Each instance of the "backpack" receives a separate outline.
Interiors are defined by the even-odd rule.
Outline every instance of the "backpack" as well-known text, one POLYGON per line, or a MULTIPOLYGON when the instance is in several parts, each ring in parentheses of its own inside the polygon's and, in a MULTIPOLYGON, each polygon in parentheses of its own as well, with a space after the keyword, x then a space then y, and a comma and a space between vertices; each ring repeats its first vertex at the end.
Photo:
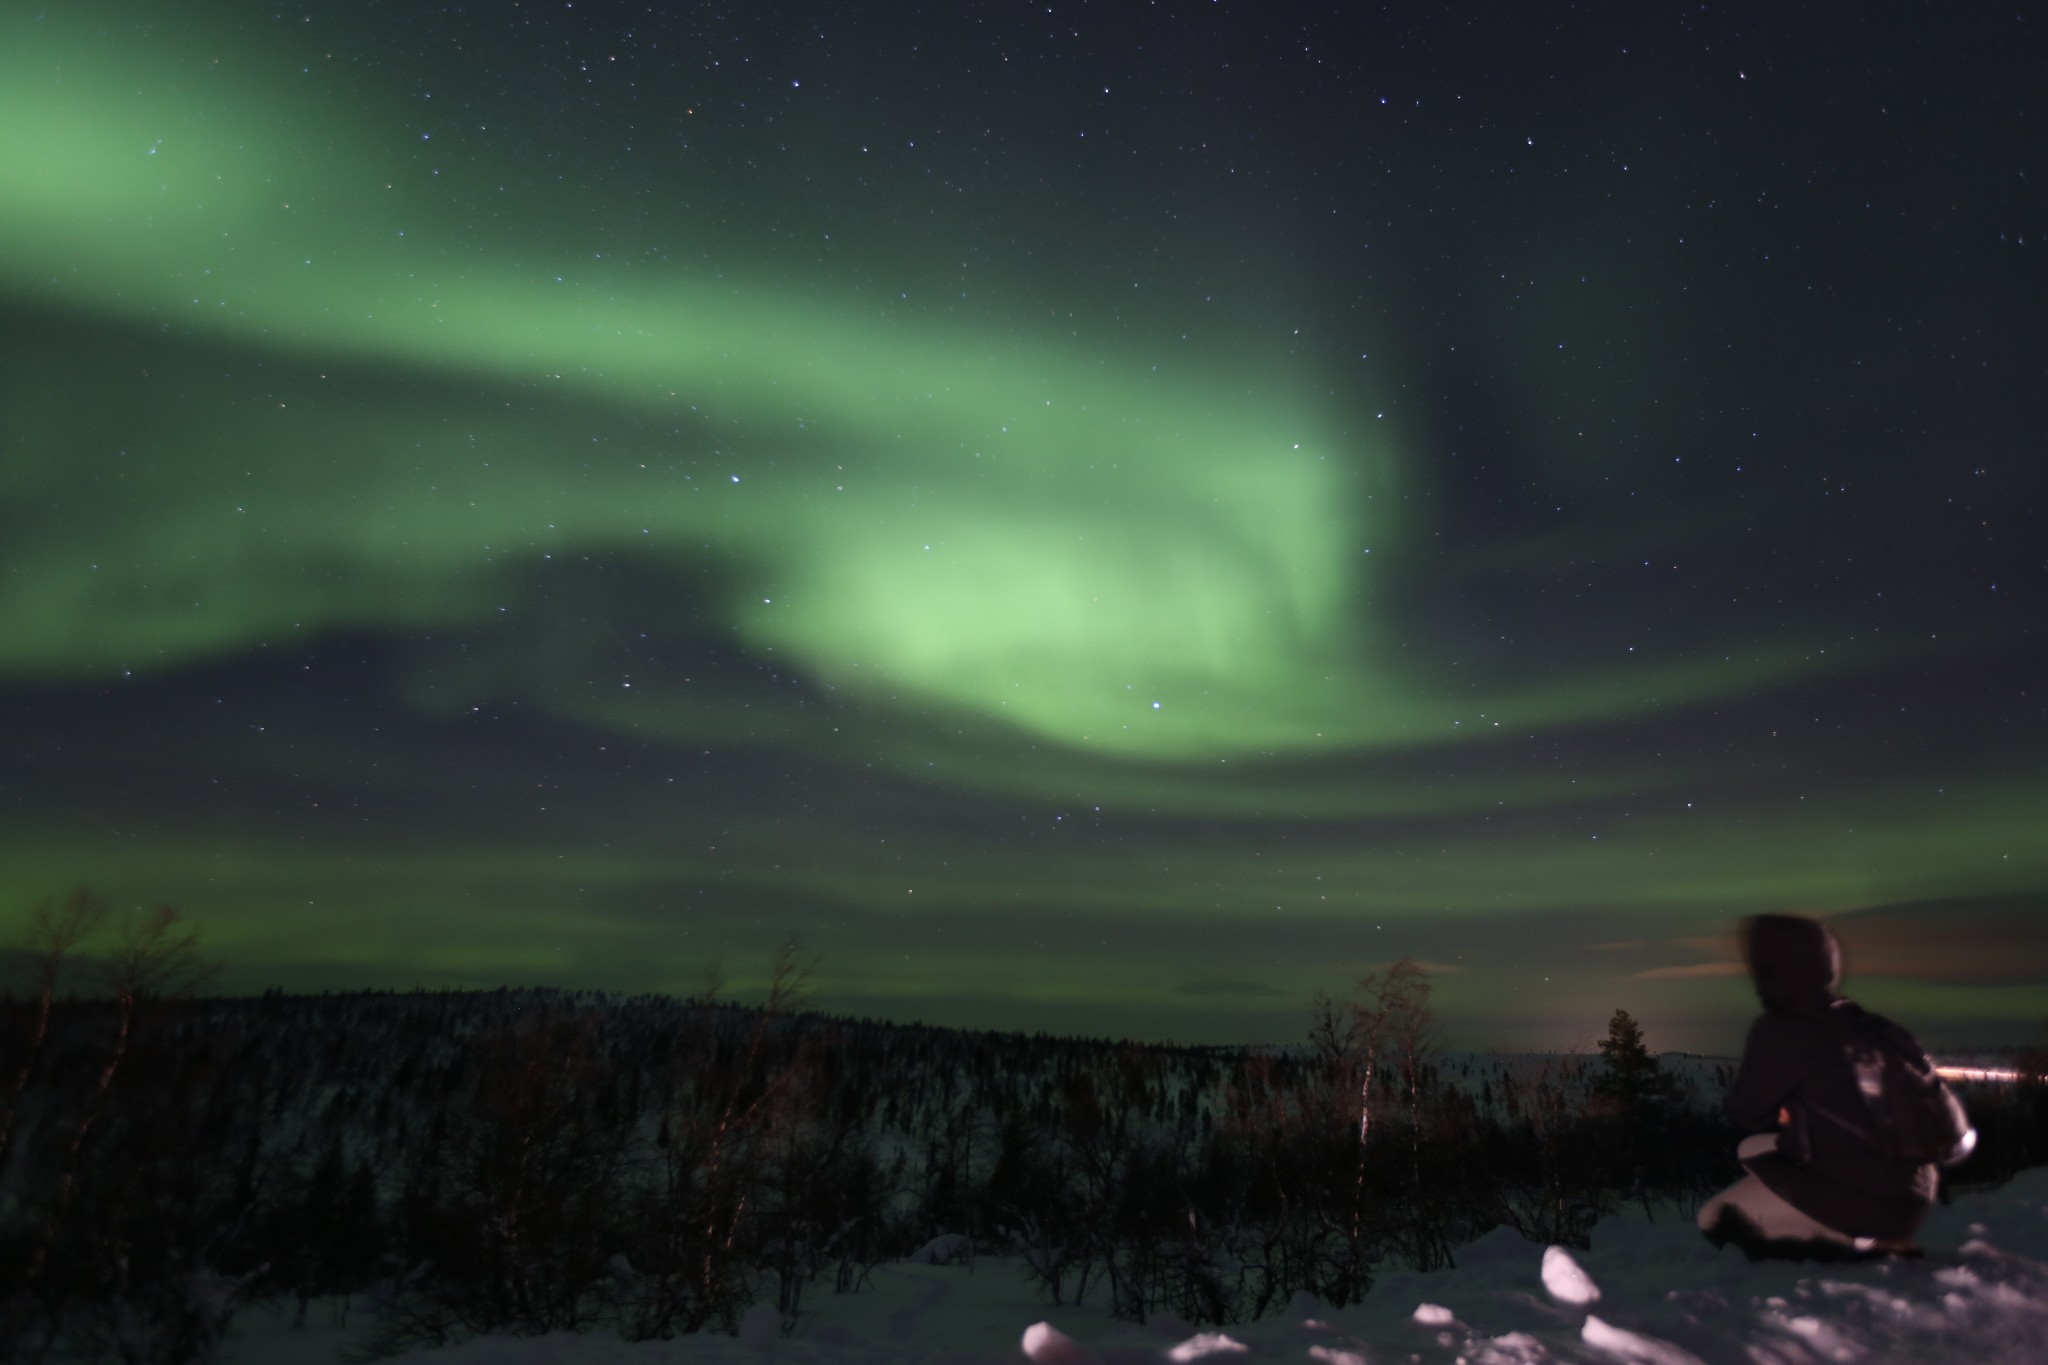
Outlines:
POLYGON ((1950 1166, 1961 1163, 1974 1148, 1977 1136, 1961 1103, 1908 1030, 1845 999, 1833 1002, 1826 1016, 1861 1095, 1875 1142, 1887 1157, 1904 1162, 1950 1166))

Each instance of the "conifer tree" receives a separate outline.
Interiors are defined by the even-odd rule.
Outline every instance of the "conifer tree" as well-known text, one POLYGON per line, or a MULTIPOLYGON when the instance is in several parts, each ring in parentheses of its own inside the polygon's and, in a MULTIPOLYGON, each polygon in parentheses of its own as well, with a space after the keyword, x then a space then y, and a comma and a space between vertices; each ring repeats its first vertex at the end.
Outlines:
POLYGON ((1625 1116, 1651 1121, 1663 1116, 1677 1103, 1678 1089, 1676 1078, 1663 1071, 1660 1059, 1647 1049, 1640 1026, 1626 1010, 1617 1009, 1611 1018, 1607 1037, 1598 1043, 1604 1068, 1595 1081, 1595 1092, 1614 1101, 1625 1116))
POLYGON ((1608 1036, 1598 1044, 1603 1065, 1593 1084, 1594 1092, 1616 1106, 1614 1118, 1622 1169, 1628 1173, 1629 1195, 1641 1203, 1647 1215, 1651 1211, 1653 1187, 1662 1183, 1667 1131, 1681 1101, 1677 1079, 1662 1069, 1660 1058, 1648 1050, 1639 1025, 1626 1010, 1617 1009, 1610 1020, 1608 1036))

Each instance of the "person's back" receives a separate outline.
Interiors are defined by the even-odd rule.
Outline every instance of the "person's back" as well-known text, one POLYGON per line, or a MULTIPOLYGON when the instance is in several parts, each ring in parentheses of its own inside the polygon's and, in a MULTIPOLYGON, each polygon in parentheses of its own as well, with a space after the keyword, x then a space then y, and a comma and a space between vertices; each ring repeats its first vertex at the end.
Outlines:
POLYGON ((1710 1235, 1743 1241, 1752 1252, 1817 1244, 1861 1251, 1899 1250, 1908 1246, 1936 1195, 1935 1166, 1892 1154, 1845 1049, 1845 1038, 1882 1024, 1839 995, 1840 954, 1832 934, 1816 920, 1767 914, 1746 922, 1745 951, 1765 1012, 1750 1029, 1739 1073, 1724 1102, 1731 1119, 1756 1133, 1737 1149, 1748 1176, 1707 1203, 1699 1223, 1710 1235))

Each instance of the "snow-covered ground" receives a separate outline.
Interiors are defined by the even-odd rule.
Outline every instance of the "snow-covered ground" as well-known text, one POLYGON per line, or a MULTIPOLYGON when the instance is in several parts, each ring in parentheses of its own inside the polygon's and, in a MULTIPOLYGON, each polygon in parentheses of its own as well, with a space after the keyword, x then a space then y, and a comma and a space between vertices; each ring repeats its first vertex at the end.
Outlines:
MULTIPOLYGON (((402 1358, 412 1365, 816 1365, 1151 1365, 1155 1362, 1304 1362, 1308 1365, 1528 1365, 1556 1361, 1625 1365, 1823 1365, 2022 1365, 2048 1361, 2048 1169, 2035 1169, 1996 1191, 1965 1196, 1933 1213, 1921 1236, 1925 1259, 1848 1264, 1749 1262, 1735 1248, 1714 1251, 1688 1223, 1618 1213, 1599 1224, 1590 1251, 1576 1254, 1534 1246, 1504 1227, 1461 1250, 1455 1271, 1385 1274, 1363 1306, 1328 1312, 1307 1301, 1260 1322, 1207 1332, 1160 1318, 1142 1327, 1113 1321, 1100 1311, 1049 1308, 1023 1287, 1011 1266, 988 1258, 968 1267, 900 1264, 878 1268, 872 1289, 853 1296, 820 1295, 795 1336, 777 1337, 765 1313, 740 1334, 632 1344, 605 1337, 489 1338, 402 1358)), ((334 1361, 348 1339, 330 1328, 293 1332, 276 1318, 250 1313, 239 1328, 228 1358, 237 1365, 307 1365, 334 1361)))

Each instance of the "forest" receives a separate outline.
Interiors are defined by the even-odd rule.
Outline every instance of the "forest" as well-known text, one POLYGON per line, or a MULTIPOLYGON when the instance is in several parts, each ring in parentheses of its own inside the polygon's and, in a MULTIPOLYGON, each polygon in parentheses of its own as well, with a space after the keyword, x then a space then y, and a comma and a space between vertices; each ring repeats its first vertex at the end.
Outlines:
MULTIPOLYGON (((806 966, 792 950, 776 958, 766 1004, 530 989, 212 998, 193 933, 168 909, 104 925, 105 907, 82 893, 38 907, 0 1018, 0 1358, 186 1362, 210 1357, 237 1311, 256 1302, 374 1315, 367 1358, 494 1333, 610 1330, 631 1341, 734 1328, 750 1305, 772 1302, 793 1327, 816 1295, 860 1293, 874 1266, 908 1257, 1002 1260, 1053 1304, 1098 1303, 1135 1322, 1157 1312, 1212 1325, 1260 1318, 1303 1290, 1338 1308, 1368 1294, 1381 1267, 1447 1268, 1461 1244, 1504 1224, 1535 1242, 1580 1246, 1603 1213, 1633 1203, 1653 1217, 1685 1218, 1737 1172, 1719 1097, 1732 1063, 1656 1057, 1627 1012, 1615 1009, 1597 1053, 1541 1058, 1442 1053, 1425 971, 1405 961, 1309 1006, 1297 1045, 1224 1049, 958 1030, 836 1017, 803 1009, 806 966), (77 945, 100 931, 110 945, 83 959, 77 945)), ((2048 1088, 2037 1081, 1965 1090, 1983 1140, 1968 1163, 1944 1174, 1948 1191, 1993 1185, 2048 1158, 2048 1088)))

